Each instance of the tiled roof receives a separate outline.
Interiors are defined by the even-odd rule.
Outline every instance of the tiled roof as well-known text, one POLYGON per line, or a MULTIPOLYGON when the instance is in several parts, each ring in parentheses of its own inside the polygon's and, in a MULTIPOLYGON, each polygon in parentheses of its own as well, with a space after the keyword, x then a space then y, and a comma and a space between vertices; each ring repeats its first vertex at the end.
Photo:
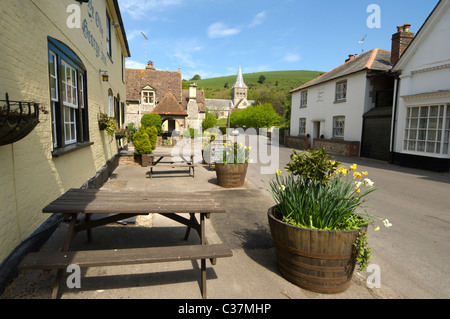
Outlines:
POLYGON ((155 89, 156 98, 156 102, 161 101, 170 90, 178 102, 182 102, 182 81, 180 72, 172 71, 166 71, 146 69, 126 69, 126 77, 127 85, 126 92, 127 94, 126 101, 139 101, 141 89, 146 86, 149 85, 155 89))
POLYGON ((179 103, 173 94, 170 90, 164 97, 156 106, 152 111, 151 113, 153 114, 168 115, 173 115, 186 116, 188 115, 185 110, 183 106, 179 103))
POLYGON ((357 56, 351 60, 340 66, 322 75, 299 87, 291 91, 291 93, 333 80, 361 71, 366 70, 389 71, 392 67, 390 60, 391 53, 387 51, 379 49, 374 49, 357 56))

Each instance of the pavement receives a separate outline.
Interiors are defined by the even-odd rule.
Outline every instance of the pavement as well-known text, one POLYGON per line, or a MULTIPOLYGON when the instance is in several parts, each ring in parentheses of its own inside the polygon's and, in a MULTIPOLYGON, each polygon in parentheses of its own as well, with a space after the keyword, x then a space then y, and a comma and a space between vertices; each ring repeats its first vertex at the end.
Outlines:
MULTIPOLYGON (((131 161, 122 160, 120 164, 101 188, 104 189, 164 192, 168 201, 177 196, 177 192, 188 192, 209 191, 216 200, 227 210, 227 214, 213 215, 207 222, 207 237, 209 242, 216 243, 224 242, 232 247, 233 257, 218 259, 214 266, 207 260, 207 291, 208 299, 279 299, 401 299, 400 294, 383 285, 379 288, 368 288, 366 281, 368 274, 355 271, 350 288, 345 292, 333 295, 314 293, 295 286, 281 276, 277 268, 273 244, 267 220, 267 211, 274 203, 267 190, 257 186, 248 180, 243 187, 234 189, 225 189, 218 186, 215 173, 208 165, 199 164, 195 169, 195 177, 189 176, 187 169, 174 168, 163 171, 156 171, 151 179, 147 177, 148 168, 142 167, 131 161)), ((61 290, 61 299, 201 299, 199 266, 198 260, 153 264, 90 268, 82 270, 81 288, 70 289, 63 284, 61 290)), ((164 245, 198 243, 198 237, 192 231, 188 242, 183 241, 185 227, 158 214, 151 215, 125 220, 120 223, 93 229, 93 241, 88 246, 85 234, 78 234, 73 243, 73 249, 105 249, 127 247, 138 247, 148 242, 154 245, 164 245)), ((29 271, 20 274, 7 288, 0 299, 50 299, 56 271, 45 274, 41 271, 29 271)), ((67 223, 62 223, 41 250, 58 249, 67 230, 67 223)))

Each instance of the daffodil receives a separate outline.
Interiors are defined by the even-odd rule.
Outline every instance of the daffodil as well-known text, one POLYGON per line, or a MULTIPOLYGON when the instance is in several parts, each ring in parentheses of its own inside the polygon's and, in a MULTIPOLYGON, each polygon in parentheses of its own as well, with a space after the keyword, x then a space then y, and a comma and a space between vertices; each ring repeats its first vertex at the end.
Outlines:
POLYGON ((277 169, 276 173, 278 176, 282 174, 282 171, 278 169, 277 169))
POLYGON ((360 189, 359 188, 355 188, 355 191, 358 195, 360 193, 360 189))
POLYGON ((388 219, 385 219, 383 220, 384 226, 388 228, 392 226, 392 224, 390 223, 388 219))
POLYGON ((357 168, 357 164, 352 164, 354 165, 350 166, 351 171, 355 171, 357 168))
POLYGON ((378 226, 377 227, 376 226, 374 230, 376 231, 379 231, 380 229, 380 227, 378 226))
POLYGON ((354 172, 353 175, 354 178, 361 178, 362 177, 361 173, 357 172, 354 172))
POLYGON ((369 172, 366 171, 362 172, 363 177, 364 176, 367 176, 369 174, 367 173, 369 172))
POLYGON ((367 178, 365 179, 364 180, 364 185, 367 186, 372 187, 374 184, 374 182, 367 178))

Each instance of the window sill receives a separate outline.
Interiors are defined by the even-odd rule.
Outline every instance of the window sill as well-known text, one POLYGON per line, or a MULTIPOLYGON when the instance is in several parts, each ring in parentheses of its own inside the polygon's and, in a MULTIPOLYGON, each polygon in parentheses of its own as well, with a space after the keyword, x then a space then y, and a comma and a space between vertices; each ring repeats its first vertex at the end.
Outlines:
POLYGON ((82 143, 78 143, 72 144, 62 148, 54 149, 52 152, 52 156, 53 158, 57 158, 61 156, 89 146, 93 145, 95 143, 93 142, 84 142, 82 143))
POLYGON ((335 99, 334 104, 342 103, 345 103, 346 101, 346 99, 342 99, 340 100, 336 100, 335 99))

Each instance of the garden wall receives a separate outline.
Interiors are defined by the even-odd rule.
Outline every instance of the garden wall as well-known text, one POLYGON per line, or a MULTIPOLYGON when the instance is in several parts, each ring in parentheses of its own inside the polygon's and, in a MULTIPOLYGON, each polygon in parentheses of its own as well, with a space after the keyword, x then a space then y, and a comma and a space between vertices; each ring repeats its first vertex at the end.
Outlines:
POLYGON ((360 142, 354 142, 338 140, 320 139, 314 139, 313 145, 313 149, 319 149, 323 147, 329 155, 349 157, 359 157, 360 147, 360 142))

